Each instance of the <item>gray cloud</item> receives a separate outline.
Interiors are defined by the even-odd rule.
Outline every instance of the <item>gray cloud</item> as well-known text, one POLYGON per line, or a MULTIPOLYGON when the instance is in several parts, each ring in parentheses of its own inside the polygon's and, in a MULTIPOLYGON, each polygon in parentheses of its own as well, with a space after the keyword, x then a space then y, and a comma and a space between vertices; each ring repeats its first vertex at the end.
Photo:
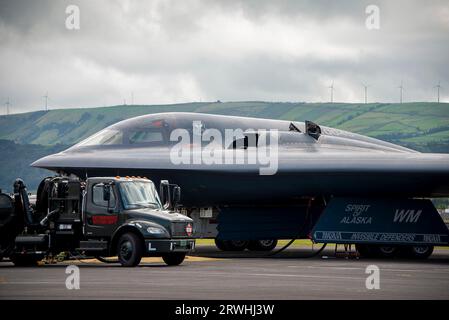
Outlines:
POLYGON ((433 87, 440 80, 443 86, 442 99, 449 100, 448 58, 449 54, 449 4, 445 1, 296 1, 269 1, 253 0, 203 1, 197 0, 175 1, 89 1, 85 0, 59 1, 0 1, 0 70, 0 100, 10 98, 16 113, 42 108, 44 92, 49 92, 51 108, 95 106, 121 104, 125 98, 129 102, 133 91, 136 103, 142 104, 221 100, 327 101, 329 96, 327 87, 333 80, 335 84, 335 100, 346 102, 358 102, 362 100, 362 83, 370 84, 369 100, 382 102, 397 101, 399 82, 404 81, 406 101, 434 101, 436 93, 433 87), (70 4, 78 5, 81 11, 81 28, 78 32, 65 29, 65 8, 70 4), (365 7, 373 3, 380 7, 380 30, 369 31, 365 26, 365 7))

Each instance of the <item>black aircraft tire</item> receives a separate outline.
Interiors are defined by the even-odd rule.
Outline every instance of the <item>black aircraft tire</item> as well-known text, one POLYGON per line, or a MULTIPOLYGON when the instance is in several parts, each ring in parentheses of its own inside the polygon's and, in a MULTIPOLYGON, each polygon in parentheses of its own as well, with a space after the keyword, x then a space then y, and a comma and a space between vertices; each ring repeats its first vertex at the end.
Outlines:
POLYGON ((270 251, 274 249, 277 246, 278 240, 274 239, 272 240, 256 240, 250 241, 248 245, 248 249, 252 251, 270 251))
POLYGON ((223 240, 215 239, 215 244, 218 249, 224 251, 228 251, 229 249, 227 245, 227 241, 223 240))
POLYGON ((426 259, 430 256, 431 256, 434 250, 434 246, 405 246, 400 250, 401 252, 401 256, 405 258, 416 259, 426 259))
POLYGON ((117 251, 118 259, 122 266, 127 267, 133 267, 137 266, 140 262, 143 254, 143 244, 141 239, 134 233, 124 233, 120 238, 118 242, 117 251))
POLYGON ((369 245, 361 244, 356 244, 355 246, 357 251, 362 258, 373 258, 374 256, 374 254, 369 245))
POLYGON ((242 251, 246 249, 248 245, 249 242, 248 241, 238 240, 229 240, 227 244, 229 251, 242 251))
POLYGON ((30 267, 37 266, 39 260, 37 257, 24 255, 14 255, 10 257, 11 260, 16 267, 30 267))
POLYGON ((162 256, 163 261, 169 266, 175 266, 179 265, 184 261, 186 254, 187 253, 170 253, 162 256))
POLYGON ((398 254, 398 247, 392 246, 372 245, 374 246, 370 246, 373 253, 374 257, 386 259, 396 257, 398 254))
POLYGON ((223 251, 244 251, 248 244, 248 241, 234 240, 223 240, 215 239, 215 243, 218 249, 222 250, 223 251))

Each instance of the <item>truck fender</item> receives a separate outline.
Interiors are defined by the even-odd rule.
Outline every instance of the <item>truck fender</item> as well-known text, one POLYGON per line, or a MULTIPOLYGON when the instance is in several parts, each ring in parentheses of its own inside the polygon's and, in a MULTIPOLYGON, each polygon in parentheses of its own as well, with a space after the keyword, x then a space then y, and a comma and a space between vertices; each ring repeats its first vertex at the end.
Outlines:
POLYGON ((162 229, 166 230, 164 227, 156 223, 151 222, 147 221, 133 220, 134 221, 129 221, 120 226, 112 235, 109 250, 111 253, 115 253, 118 241, 120 237, 124 234, 128 232, 132 232, 139 236, 139 237, 143 242, 147 239, 152 238, 166 238, 170 235, 167 233, 157 236, 152 235, 147 232, 147 227, 153 227, 162 229))

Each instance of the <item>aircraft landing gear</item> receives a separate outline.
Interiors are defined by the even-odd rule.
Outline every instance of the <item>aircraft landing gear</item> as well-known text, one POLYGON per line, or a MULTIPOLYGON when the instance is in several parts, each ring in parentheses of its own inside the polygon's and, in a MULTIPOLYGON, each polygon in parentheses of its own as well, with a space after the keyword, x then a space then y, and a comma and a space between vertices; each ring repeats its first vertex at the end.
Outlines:
POLYGON ((215 239, 215 243, 218 249, 222 250, 223 251, 244 251, 248 244, 248 241, 236 240, 223 240, 215 239))
POLYGON ((223 240, 215 239, 215 243, 218 249, 225 251, 242 251, 246 249, 253 251, 270 251, 274 249, 277 245, 277 240, 254 240, 250 241, 238 240, 223 240))
POLYGON ((433 253, 434 247, 435 246, 429 246, 423 245, 421 246, 408 246, 401 248, 401 255, 406 258, 415 259, 426 259, 433 253))
POLYGON ((270 251, 274 249, 277 245, 278 241, 274 239, 275 240, 260 240, 250 241, 248 245, 248 249, 252 251, 270 251))

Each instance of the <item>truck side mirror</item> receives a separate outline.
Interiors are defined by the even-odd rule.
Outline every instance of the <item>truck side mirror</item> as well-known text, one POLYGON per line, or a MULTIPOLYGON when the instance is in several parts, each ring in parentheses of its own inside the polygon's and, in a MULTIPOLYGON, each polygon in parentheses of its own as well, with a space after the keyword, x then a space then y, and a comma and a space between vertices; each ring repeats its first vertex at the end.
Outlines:
POLYGON ((175 207, 180 203, 181 199, 181 188, 178 186, 174 186, 173 191, 173 206, 175 207))
POLYGON ((103 199, 106 203, 106 201, 109 203, 111 196, 111 186, 107 184, 106 183, 103 187, 103 199))
POLYGON ((168 181, 169 180, 161 180, 160 185, 160 191, 159 193, 160 199, 164 209, 168 209, 170 206, 171 197, 170 194, 170 185, 168 181))

